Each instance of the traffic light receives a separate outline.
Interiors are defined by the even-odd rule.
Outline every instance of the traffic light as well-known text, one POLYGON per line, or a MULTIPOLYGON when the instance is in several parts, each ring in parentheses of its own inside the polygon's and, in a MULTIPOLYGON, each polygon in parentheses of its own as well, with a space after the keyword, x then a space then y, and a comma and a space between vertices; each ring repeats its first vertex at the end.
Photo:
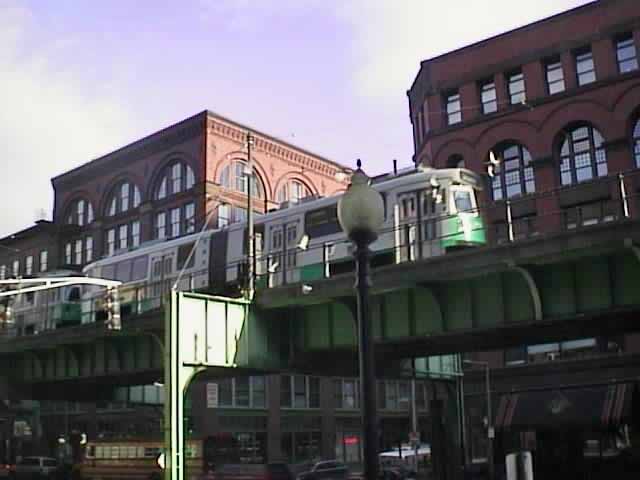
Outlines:
POLYGON ((108 287, 106 293, 104 305, 107 316, 105 323, 108 329, 113 330, 121 330, 120 305, 117 287, 108 287))

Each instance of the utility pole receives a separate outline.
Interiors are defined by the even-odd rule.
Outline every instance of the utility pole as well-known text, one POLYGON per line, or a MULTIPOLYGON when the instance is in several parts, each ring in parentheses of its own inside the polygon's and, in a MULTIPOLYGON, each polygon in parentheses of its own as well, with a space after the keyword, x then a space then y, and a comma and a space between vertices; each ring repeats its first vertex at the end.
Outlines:
POLYGON ((253 160, 251 150, 254 140, 253 134, 249 131, 246 136, 248 163, 247 184, 247 223, 248 227, 247 242, 247 295, 249 299, 253 298, 255 287, 254 256, 254 221, 252 203, 253 166, 253 160))

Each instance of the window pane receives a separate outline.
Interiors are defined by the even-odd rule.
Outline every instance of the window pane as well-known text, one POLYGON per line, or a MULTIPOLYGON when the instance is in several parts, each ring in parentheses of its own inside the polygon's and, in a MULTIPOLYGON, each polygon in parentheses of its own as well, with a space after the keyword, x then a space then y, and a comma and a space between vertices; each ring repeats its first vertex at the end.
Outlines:
POLYGON ((596 79, 593 59, 591 51, 576 55, 576 68, 578 76, 578 85, 582 86, 583 85, 594 82, 596 79))
POLYGON ((250 407, 249 382, 249 377, 236 377, 235 380, 235 405, 241 407, 250 407))
POLYGON ((449 95, 446 99, 446 108, 448 120, 449 125, 457 123, 461 121, 461 110, 460 95, 456 93, 456 94, 449 95))
POLYGON ((510 96, 510 100, 511 104, 516 104, 524 102, 526 98, 525 93, 525 89, 524 78, 523 73, 519 72, 509 76, 508 81, 508 87, 510 96))
POLYGON ((624 73, 638 69, 638 64, 635 45, 633 39, 630 35, 629 37, 622 39, 617 42, 617 56, 619 69, 620 73, 624 73))
POLYGON ((484 84, 481 88, 481 99, 483 111, 486 114, 495 112, 497 109, 497 104, 495 84, 494 82, 484 84))

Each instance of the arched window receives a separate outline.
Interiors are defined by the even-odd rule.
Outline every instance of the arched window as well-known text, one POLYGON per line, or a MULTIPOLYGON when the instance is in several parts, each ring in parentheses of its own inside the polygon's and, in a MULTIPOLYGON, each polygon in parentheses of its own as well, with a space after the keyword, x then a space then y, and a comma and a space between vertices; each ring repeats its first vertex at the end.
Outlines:
POLYGON ((519 144, 513 143, 507 143, 493 150, 494 155, 497 162, 493 167, 492 191, 494 200, 498 200, 525 194, 531 193, 535 191, 535 180, 531 156, 527 148, 519 144))
POLYGON ((195 178, 193 170, 190 166, 183 162, 176 162, 165 167, 160 179, 155 196, 156 200, 160 200, 172 195, 191 189, 195 183, 195 178))
POLYGON ((452 154, 447 161, 447 168, 465 168, 465 162, 463 156, 458 154, 452 154))
POLYGON ((113 190, 109 198, 107 205, 108 205, 106 213, 107 216, 113 216, 138 207, 141 202, 140 192, 138 188, 135 184, 126 181, 118 184, 113 190))
POLYGON ((303 183, 298 180, 291 179, 281 185, 278 190, 277 195, 277 201, 280 203, 287 201, 293 202, 297 202, 303 198, 311 195, 310 189, 303 183))
POLYGON ((94 221, 94 214, 92 205, 89 201, 82 199, 76 199, 70 206, 67 211, 66 220, 66 224, 73 224, 81 226, 89 224, 94 221))
MULTIPOLYGON (((247 186, 248 168, 247 163, 241 160, 235 160, 224 167, 220 174, 220 183, 223 187, 247 194, 247 186)), ((256 172, 253 177, 252 188, 252 196, 260 198, 264 198, 264 188, 258 174, 256 172)))
POLYGON ((634 126, 632 134, 633 148, 635 163, 636 167, 640 167, 640 117, 636 122, 634 126))
POLYGON ((593 178, 608 175, 607 163, 603 137, 598 131, 590 125, 582 125, 566 132, 560 147, 560 167, 561 185, 567 185, 587 181, 593 178))

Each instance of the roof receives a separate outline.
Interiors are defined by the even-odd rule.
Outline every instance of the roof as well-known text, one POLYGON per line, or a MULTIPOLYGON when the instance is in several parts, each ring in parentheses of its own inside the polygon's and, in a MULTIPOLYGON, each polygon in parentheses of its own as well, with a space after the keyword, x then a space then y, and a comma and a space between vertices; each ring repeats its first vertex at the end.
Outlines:
POLYGON ((35 224, 22 230, 6 236, 4 238, 0 238, 0 244, 5 243, 10 243, 48 231, 54 226, 53 222, 46 220, 37 220, 35 224))
POLYGON ((224 122, 239 128, 249 131, 255 134, 286 146, 297 151, 314 157, 320 160, 328 163, 341 170, 348 170, 348 168, 325 157, 321 156, 280 139, 243 124, 230 119, 210 110, 204 110, 194 115, 179 121, 110 152, 58 175, 51 180, 54 185, 64 177, 75 173, 98 164, 112 160, 114 156, 141 145, 149 141, 155 137, 159 137, 173 129, 199 120, 203 120, 205 116, 211 118, 224 122))

